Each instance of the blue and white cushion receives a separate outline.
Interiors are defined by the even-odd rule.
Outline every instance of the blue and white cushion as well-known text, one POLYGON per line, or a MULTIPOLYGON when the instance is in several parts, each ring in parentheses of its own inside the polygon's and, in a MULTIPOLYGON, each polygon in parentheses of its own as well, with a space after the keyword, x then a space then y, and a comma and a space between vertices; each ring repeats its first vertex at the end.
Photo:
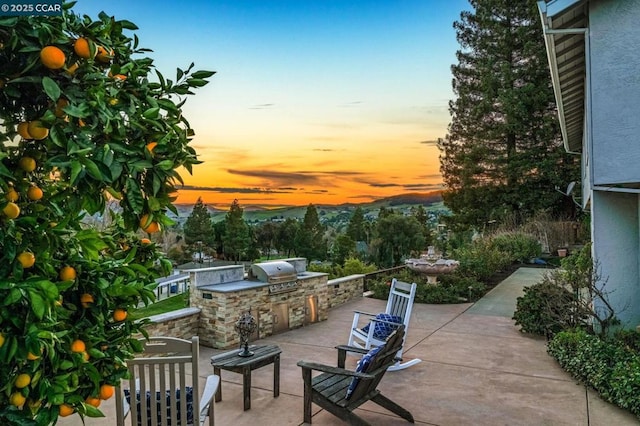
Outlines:
MULTIPOLYGON (((368 367, 373 361, 375 357, 384 347, 384 345, 377 347, 372 349, 359 360, 356 367, 356 372, 367 372, 368 367)), ((345 399, 349 399, 354 391, 358 384, 360 379, 356 377, 353 377, 349 386, 346 393, 345 399)))
MULTIPOLYGON (((383 322, 373 321, 374 325, 374 332, 373 337, 380 340, 385 340, 393 331, 397 329, 397 326, 383 322)), ((389 322, 394 323, 401 325, 403 321, 402 317, 385 313, 381 313, 376 315, 375 319, 389 322)), ((364 327, 363 326, 362 330, 365 334, 369 332, 370 325, 368 325, 364 327)))
MULTIPOLYGON (((154 409, 151 399, 151 394, 148 390, 146 393, 147 413, 147 425, 143 425, 142 422, 140 398, 140 392, 136 391, 136 400, 138 416, 137 421, 137 426, 151 426, 151 410, 154 409)), ((185 392, 187 413, 187 425, 193 424, 193 391, 192 387, 187 387, 185 392)), ((165 393, 167 408, 167 413, 165 413, 166 425, 171 426, 170 413, 170 407, 173 401, 172 400, 172 392, 168 390, 165 393)), ((179 419, 181 414, 180 399, 181 397, 179 388, 175 390, 175 401, 177 401, 177 408, 176 417, 178 420, 176 426, 186 426, 181 424, 179 419)), ((159 416, 161 413, 160 392, 156 392, 155 407, 159 416)), ((131 397, 129 389, 124 389, 125 400, 131 405, 131 397)))

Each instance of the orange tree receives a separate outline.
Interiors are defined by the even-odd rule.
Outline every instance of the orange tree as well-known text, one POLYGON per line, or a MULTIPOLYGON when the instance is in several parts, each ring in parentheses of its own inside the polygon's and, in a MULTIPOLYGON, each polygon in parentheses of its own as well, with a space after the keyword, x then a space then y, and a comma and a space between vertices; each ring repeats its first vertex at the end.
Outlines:
POLYGON ((132 336, 143 331, 144 324, 131 321, 126 311, 153 299, 154 278, 168 271, 170 264, 142 234, 158 232, 172 222, 165 213, 174 211, 175 187, 182 182, 177 170, 182 167, 189 171, 198 161, 194 150, 188 145, 194 132, 180 110, 193 89, 205 85, 214 72, 178 69, 175 82, 163 77, 138 45, 138 37, 124 34, 137 28, 133 23, 101 13, 96 20, 72 13, 73 3, 64 3, 62 17, 1 17, 0 27, 0 424, 52 424, 65 415, 102 416, 97 406, 126 374, 125 361, 142 348, 132 336), (110 225, 104 230, 86 225, 85 218, 96 215, 108 218, 110 225))

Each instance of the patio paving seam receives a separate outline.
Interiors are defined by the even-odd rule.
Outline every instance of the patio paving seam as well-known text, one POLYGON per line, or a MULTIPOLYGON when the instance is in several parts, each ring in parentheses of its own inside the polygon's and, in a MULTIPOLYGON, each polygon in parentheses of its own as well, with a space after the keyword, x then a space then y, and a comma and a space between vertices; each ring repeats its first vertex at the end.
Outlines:
POLYGON ((466 369, 478 370, 488 372, 504 374, 530 378, 541 379, 562 382, 576 382, 577 384, 581 384, 580 382, 570 376, 568 379, 557 378, 546 376, 540 375, 536 375, 520 373, 512 371, 479 367, 477 366, 473 366, 456 363, 451 363, 440 361, 425 359, 422 360, 429 363, 449 366, 458 367, 466 369))

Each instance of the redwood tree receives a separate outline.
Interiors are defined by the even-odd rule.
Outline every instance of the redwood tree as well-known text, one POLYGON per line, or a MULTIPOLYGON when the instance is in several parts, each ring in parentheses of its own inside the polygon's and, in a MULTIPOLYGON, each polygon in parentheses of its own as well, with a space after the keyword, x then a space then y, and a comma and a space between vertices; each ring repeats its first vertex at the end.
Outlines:
POLYGON ((446 205, 454 212, 458 223, 479 227, 492 220, 500 220, 510 215, 519 220, 542 210, 565 215, 575 214, 575 206, 554 188, 563 187, 579 176, 577 159, 568 156, 562 146, 555 110, 555 105, 537 7, 535 1, 469 0, 474 11, 464 11, 454 25, 461 48, 457 53, 458 63, 452 66, 453 87, 456 98, 450 102, 451 121, 448 134, 439 144, 441 152, 441 170, 446 187, 443 197, 446 205))

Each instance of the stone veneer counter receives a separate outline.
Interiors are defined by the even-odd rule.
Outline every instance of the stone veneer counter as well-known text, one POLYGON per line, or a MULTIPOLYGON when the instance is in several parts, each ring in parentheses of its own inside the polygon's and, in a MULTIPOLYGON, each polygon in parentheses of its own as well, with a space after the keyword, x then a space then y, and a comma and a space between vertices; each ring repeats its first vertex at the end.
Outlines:
MULTIPOLYGON (((260 281, 240 280, 242 281, 236 281, 219 284, 212 284, 199 286, 197 290, 204 291, 217 292, 224 293, 248 290, 271 286, 272 284, 260 281)), ((326 273, 316 272, 305 272, 297 275, 297 279, 306 279, 314 277, 324 276, 328 275, 326 273)))

